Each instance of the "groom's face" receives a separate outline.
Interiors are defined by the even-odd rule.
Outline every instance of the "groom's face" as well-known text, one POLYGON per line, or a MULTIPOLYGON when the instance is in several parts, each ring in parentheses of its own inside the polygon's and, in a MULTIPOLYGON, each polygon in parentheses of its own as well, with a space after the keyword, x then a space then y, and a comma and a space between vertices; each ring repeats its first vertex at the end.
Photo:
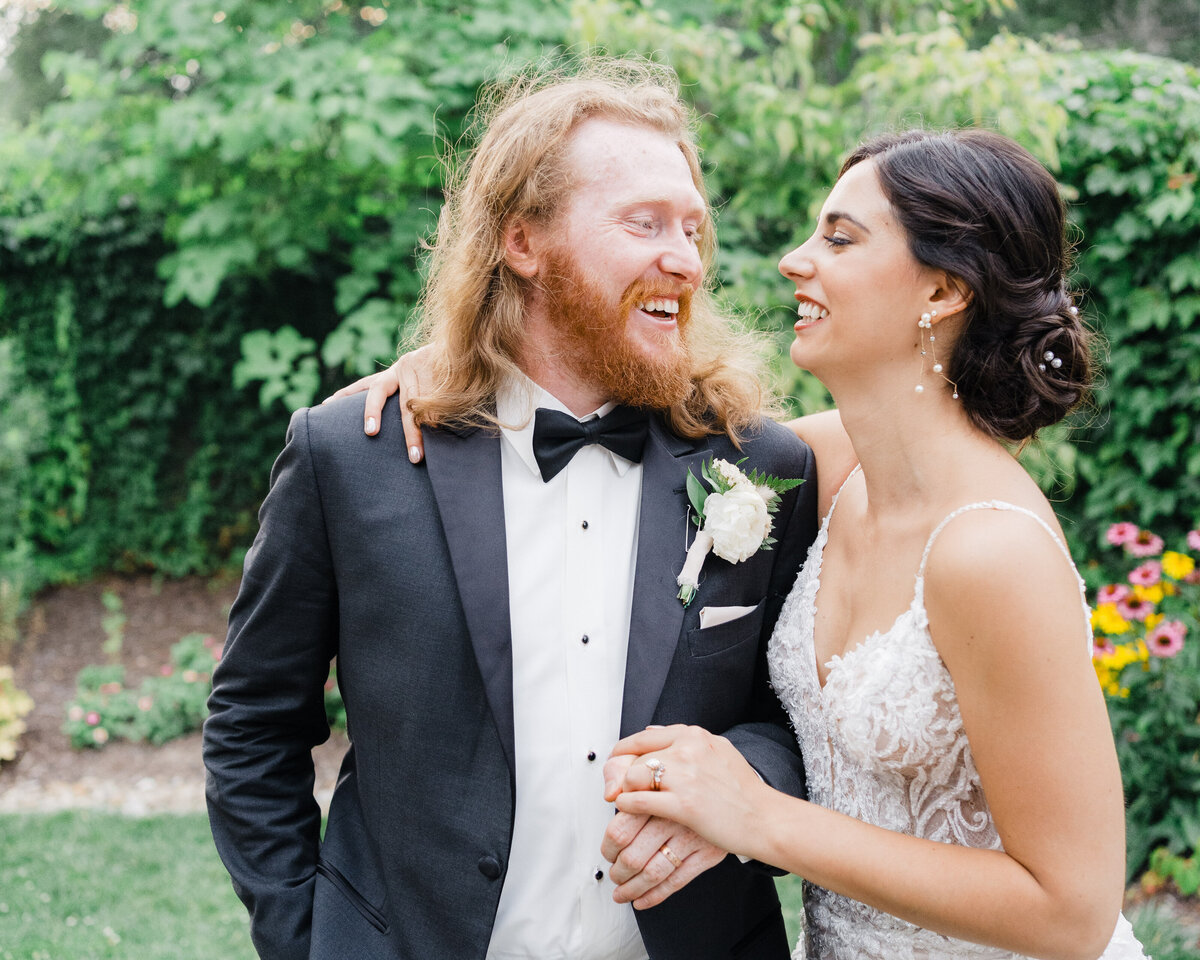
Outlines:
POLYGON ((709 228, 707 208, 677 143, 656 130, 594 118, 579 125, 567 150, 571 181, 561 208, 545 229, 537 279, 545 303, 562 340, 559 356, 579 374, 604 387, 611 398, 630 404, 662 408, 680 401, 690 386, 690 361, 686 339, 692 295, 704 279, 698 243, 702 231, 709 228))

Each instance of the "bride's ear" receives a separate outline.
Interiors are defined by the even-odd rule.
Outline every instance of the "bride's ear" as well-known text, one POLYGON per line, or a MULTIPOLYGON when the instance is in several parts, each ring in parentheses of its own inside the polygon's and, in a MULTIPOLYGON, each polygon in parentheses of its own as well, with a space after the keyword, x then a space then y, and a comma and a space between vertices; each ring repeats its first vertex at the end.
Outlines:
POLYGON ((929 312, 936 311, 936 317, 940 320, 961 314, 972 301, 974 295, 961 279, 948 273, 940 272, 935 279, 935 286, 929 298, 929 312))
POLYGON ((505 261, 514 272, 527 279, 531 279, 537 275, 540 269, 540 246, 536 232, 528 221, 514 218, 508 221, 504 228, 505 261))

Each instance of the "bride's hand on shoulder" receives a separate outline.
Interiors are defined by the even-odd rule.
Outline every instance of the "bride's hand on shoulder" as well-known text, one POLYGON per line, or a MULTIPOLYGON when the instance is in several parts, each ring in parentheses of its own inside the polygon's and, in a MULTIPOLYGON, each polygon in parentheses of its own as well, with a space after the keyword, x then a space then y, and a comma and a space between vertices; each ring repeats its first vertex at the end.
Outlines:
POLYGON ((605 798, 623 812, 661 817, 688 827, 717 847, 739 854, 756 855, 752 848, 761 818, 763 805, 773 792, 729 740, 695 726, 674 725, 667 727, 652 727, 617 742, 605 767, 605 798))
POLYGON ((402 356, 388 368, 360 379, 338 390, 323 402, 367 391, 364 409, 364 432, 371 437, 378 433, 384 404, 389 396, 396 394, 401 412, 404 435, 410 461, 415 464, 423 459, 423 440, 421 432, 408 405, 408 401, 426 392, 432 379, 432 347, 424 346, 402 356))

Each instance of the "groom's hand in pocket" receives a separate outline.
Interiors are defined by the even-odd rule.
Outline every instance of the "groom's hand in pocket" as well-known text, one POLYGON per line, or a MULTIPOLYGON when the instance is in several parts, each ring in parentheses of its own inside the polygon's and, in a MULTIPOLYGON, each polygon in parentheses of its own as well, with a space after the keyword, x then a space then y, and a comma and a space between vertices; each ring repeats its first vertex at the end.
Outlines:
MULTIPOLYGON (((617 886, 613 898, 618 902, 631 902, 637 910, 657 905, 685 886, 694 878, 723 860, 728 853, 713 845, 689 829, 666 819, 617 812, 607 827, 601 848, 602 855, 613 865, 608 874, 617 886), (679 862, 678 867, 671 857, 679 862)), ((605 780, 623 779, 625 767, 638 758, 633 756, 612 757, 605 766, 605 780)))

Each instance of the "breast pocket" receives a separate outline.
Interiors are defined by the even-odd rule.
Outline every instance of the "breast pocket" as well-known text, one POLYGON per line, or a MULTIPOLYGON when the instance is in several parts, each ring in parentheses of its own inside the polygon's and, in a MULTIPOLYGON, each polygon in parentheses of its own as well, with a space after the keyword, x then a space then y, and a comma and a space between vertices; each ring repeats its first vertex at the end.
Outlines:
POLYGON ((766 598, 764 598, 747 613, 734 619, 710 627, 692 629, 687 635, 689 653, 694 658, 701 658, 715 655, 735 647, 750 640, 757 641, 761 634, 766 598))

